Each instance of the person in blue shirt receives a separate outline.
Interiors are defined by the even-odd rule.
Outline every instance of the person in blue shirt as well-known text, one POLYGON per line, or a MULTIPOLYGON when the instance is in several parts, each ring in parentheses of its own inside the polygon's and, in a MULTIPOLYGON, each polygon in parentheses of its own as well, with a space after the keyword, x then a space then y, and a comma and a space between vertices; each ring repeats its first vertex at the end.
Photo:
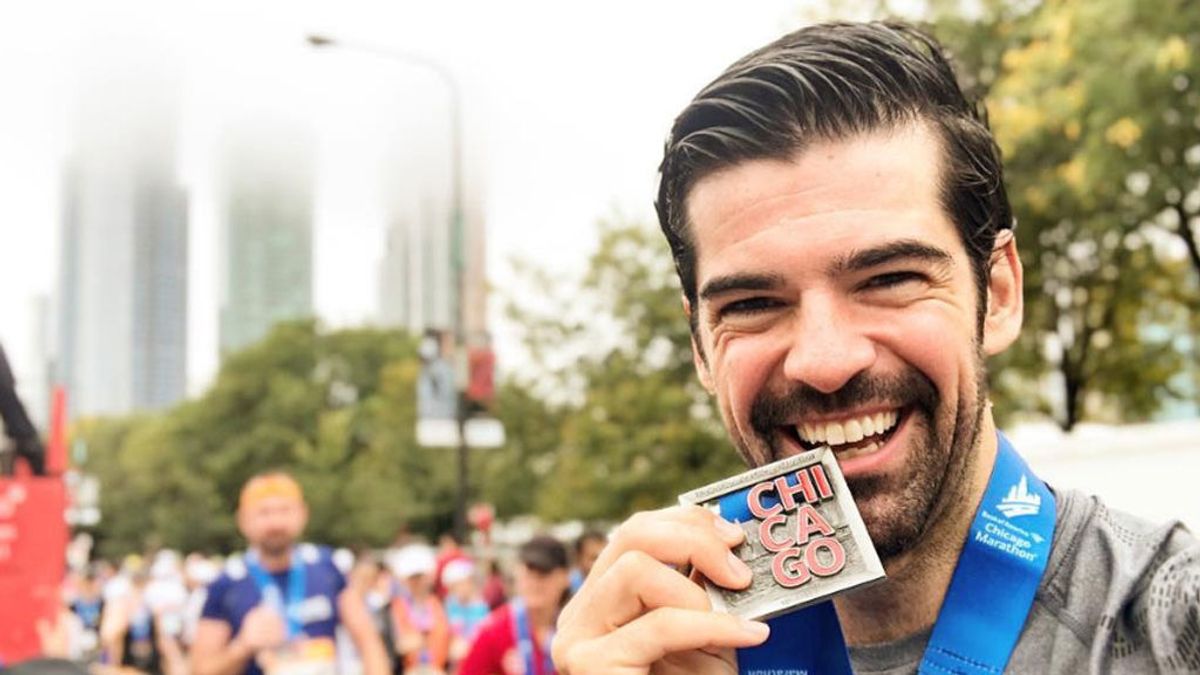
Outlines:
POLYGON ((475 565, 469 561, 460 559, 452 561, 446 565, 441 574, 441 582, 447 593, 444 606, 451 632, 450 661, 457 664, 466 654, 481 624, 491 611, 478 590, 475 577, 475 565))
POLYGON ((245 555, 231 559, 218 579, 210 586, 192 648, 192 672, 196 675, 252 675, 295 672, 331 674, 336 672, 336 631, 340 625, 347 631, 359 653, 366 675, 383 675, 389 671, 386 654, 361 597, 346 588, 346 583, 328 548, 297 542, 307 522, 308 512, 298 483, 284 472, 269 472, 253 477, 242 489, 237 516, 238 527, 250 545, 245 555))
POLYGON ((575 563, 571 570, 571 592, 575 593, 579 591, 597 559, 607 543, 607 536, 599 530, 587 529, 576 540, 574 546, 574 557, 575 563))

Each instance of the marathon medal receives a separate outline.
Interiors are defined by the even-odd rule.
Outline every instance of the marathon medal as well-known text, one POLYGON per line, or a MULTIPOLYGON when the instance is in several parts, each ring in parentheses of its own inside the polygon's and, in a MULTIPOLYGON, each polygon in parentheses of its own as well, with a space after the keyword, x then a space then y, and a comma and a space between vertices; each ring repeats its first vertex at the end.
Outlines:
POLYGON ((752 585, 743 591, 732 591, 704 581, 714 609, 752 620, 765 620, 830 598, 835 595, 885 578, 883 568, 833 453, 827 446, 767 464, 680 495, 680 503, 704 506, 725 519, 740 524, 747 540, 733 551, 755 573, 752 585))

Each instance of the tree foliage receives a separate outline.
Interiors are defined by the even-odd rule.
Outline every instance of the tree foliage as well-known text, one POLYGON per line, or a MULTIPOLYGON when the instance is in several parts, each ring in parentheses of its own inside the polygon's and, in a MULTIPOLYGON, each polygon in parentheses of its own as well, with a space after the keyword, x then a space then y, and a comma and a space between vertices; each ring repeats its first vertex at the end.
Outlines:
POLYGON ((1169 399, 1182 396, 1179 375, 1195 357, 1177 337, 1186 333, 1200 306, 1200 257, 1192 224, 1200 207, 1200 61, 1200 12, 1188 2, 1145 3, 1134 0, 1102 0, 1095 2, 994 3, 991 17, 976 21, 972 43, 958 42, 957 49, 985 94, 994 130, 1004 154, 1007 184, 1019 225, 1017 232, 1026 270, 1026 325, 1018 348, 996 364, 997 386, 1009 408, 1051 412, 1067 430, 1086 417, 1123 421, 1145 419, 1169 399), (1058 395, 1039 396, 1041 381, 1054 384, 1058 395))
POLYGON ((545 518, 616 519, 638 509, 655 508, 672 503, 680 492, 736 471, 741 466, 693 369, 689 331, 681 307, 681 294, 667 247, 660 234, 642 225, 610 222, 602 225, 599 244, 580 280, 572 285, 532 270, 526 272, 537 302, 510 305, 510 316, 525 328, 524 341, 534 361, 533 376, 512 386, 539 393, 548 382, 561 394, 555 398, 543 392, 553 430, 534 465, 542 482, 532 506, 545 518))
POLYGON ((382 545, 403 525, 431 534, 444 530, 453 517, 454 463, 438 452, 417 447, 414 440, 415 383, 419 367, 412 338, 399 332, 363 329, 324 333, 311 321, 280 324, 265 340, 228 358, 210 389, 202 396, 161 414, 81 421, 74 434, 89 450, 83 469, 100 477, 102 521, 97 530, 103 552, 112 554, 162 545, 187 550, 232 550, 240 545, 233 519, 239 489, 250 476, 265 469, 283 468, 293 473, 303 486, 311 513, 308 536, 315 540, 340 545, 382 545))

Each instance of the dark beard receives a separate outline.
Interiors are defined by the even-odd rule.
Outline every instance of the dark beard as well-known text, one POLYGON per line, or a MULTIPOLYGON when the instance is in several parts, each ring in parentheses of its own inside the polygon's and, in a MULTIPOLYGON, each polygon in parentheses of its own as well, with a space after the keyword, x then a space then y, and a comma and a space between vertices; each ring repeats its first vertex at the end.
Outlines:
POLYGON ((880 558, 885 562, 915 548, 946 509, 957 502, 966 488, 966 478, 977 447, 979 422, 986 402, 986 385, 982 355, 977 352, 977 398, 974 405, 960 395, 953 420, 943 420, 952 413, 943 409, 941 397, 934 383, 911 366, 896 376, 872 376, 865 372, 856 375, 837 391, 827 394, 801 384, 781 395, 762 393, 752 404, 750 422, 758 437, 766 442, 774 460, 782 456, 780 427, 807 414, 826 414, 882 403, 907 409, 909 418, 901 423, 914 425, 909 431, 913 443, 902 475, 858 477, 847 482, 880 558))
POLYGON ((281 533, 274 533, 264 537, 255 545, 262 554, 271 557, 279 556, 289 551, 294 543, 292 538, 289 534, 281 533))

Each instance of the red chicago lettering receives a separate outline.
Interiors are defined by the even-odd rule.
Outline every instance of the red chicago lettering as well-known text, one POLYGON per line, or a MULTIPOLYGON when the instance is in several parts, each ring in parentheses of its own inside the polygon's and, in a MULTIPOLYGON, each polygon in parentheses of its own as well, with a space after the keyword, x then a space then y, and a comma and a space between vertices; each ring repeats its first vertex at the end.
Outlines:
POLYGON ((811 504, 805 504, 796 512, 797 522, 795 541, 797 545, 802 546, 806 544, 813 533, 818 532, 825 536, 833 535, 834 529, 811 504))
POLYGON ((764 507, 762 503, 762 495, 771 491, 773 487, 773 483, 769 481, 754 485, 747 495, 747 504, 749 509, 754 516, 759 519, 763 519, 778 513, 784 508, 778 503, 769 508, 764 507))
POLYGON ((761 521, 759 528, 759 535, 760 541, 765 548, 772 552, 780 552, 796 544, 790 536, 785 535, 785 539, 777 540, 773 535, 772 530, 773 526, 786 524, 787 520, 787 516, 781 513, 777 513, 768 516, 761 521))
POLYGON ((794 473, 798 483, 794 486, 788 484, 785 476, 781 476, 774 481, 775 490, 780 497, 784 509, 789 511, 797 508, 796 494, 803 493, 804 501, 809 503, 817 501, 817 496, 812 480, 805 469, 794 473))
POLYGON ((814 574, 820 577, 826 577, 838 573, 844 568, 846 557, 844 549, 840 542, 834 538, 827 537, 817 539, 810 543, 805 551, 805 562, 809 570, 814 574), (828 564, 821 562, 818 552, 822 550, 828 551, 831 559, 828 564))
POLYGON ((822 499, 829 499, 833 497, 833 492, 822 465, 818 464, 811 468, 812 475, 818 491, 822 499))
POLYGON ((775 581, 780 585, 786 588, 795 588, 807 583, 811 578, 811 573, 804 562, 800 548, 791 548, 778 553, 772 561, 772 570, 775 581))

